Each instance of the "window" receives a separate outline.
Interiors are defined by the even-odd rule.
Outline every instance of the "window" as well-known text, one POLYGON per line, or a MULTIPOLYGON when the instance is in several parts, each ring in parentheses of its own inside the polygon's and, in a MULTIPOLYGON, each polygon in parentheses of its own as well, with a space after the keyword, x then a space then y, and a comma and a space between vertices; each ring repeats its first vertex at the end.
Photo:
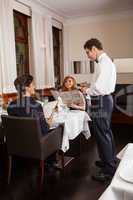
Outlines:
POLYGON ((17 73, 18 77, 19 76, 23 74, 29 73, 29 53, 28 36, 28 21, 29 17, 19 12, 15 11, 14 12, 14 22, 15 36, 16 54, 17 73))
POLYGON ((63 72, 62 73, 63 57, 62 53, 63 51, 62 48, 63 50, 62 44, 63 46, 62 31, 62 30, 57 28, 53 26, 52 28, 53 32, 53 48, 54 64, 54 70, 55 86, 57 89, 60 85, 63 72))

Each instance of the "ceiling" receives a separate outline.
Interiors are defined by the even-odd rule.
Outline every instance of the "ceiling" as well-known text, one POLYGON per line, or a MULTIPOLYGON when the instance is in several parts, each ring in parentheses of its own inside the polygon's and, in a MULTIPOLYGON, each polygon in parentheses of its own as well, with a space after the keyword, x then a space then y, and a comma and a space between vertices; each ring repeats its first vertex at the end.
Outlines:
POLYGON ((33 0, 40 3, 54 11, 59 14, 65 17, 70 18, 82 17, 89 16, 101 15, 121 12, 122 11, 132 10, 133 8, 133 0, 33 0))

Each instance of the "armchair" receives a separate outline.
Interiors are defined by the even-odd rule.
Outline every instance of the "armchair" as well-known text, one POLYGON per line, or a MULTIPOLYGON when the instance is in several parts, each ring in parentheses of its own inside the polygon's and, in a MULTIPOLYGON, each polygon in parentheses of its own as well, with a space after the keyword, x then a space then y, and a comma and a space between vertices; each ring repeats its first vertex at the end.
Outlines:
MULTIPOLYGON (((2 126, 2 122, 0 120, 0 143, 3 144, 4 142, 4 134, 5 136, 4 130, 2 126)), ((0 115, 0 117, 1 117, 1 116, 0 115)))
POLYGON ((60 149, 62 140, 62 126, 60 126, 54 129, 50 130, 48 134, 44 136, 42 136, 40 127, 37 119, 33 118, 23 117, 17 117, 11 116, 3 115, 1 116, 2 120, 2 126, 5 131, 6 137, 8 156, 9 154, 9 162, 8 179, 8 183, 10 183, 11 174, 12 162, 12 156, 15 155, 28 158, 38 159, 40 160, 41 178, 41 184, 43 183, 44 173, 44 160, 49 156, 55 152, 60 149))

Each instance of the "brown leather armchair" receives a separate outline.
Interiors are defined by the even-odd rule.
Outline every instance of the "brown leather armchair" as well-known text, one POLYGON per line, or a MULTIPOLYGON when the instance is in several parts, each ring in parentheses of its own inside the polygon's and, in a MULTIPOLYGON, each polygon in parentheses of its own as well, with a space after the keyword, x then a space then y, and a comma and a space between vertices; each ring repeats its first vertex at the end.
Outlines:
POLYGON ((0 121, 0 143, 3 143, 4 139, 4 134, 2 126, 2 123, 0 121))
POLYGON ((62 140, 62 126, 60 126, 54 129, 50 130, 48 134, 44 136, 42 136, 40 127, 37 119, 25 117, 18 117, 3 115, 1 116, 2 120, 2 126, 4 130, 6 135, 6 139, 7 147, 9 158, 9 164, 8 179, 8 183, 10 183, 11 174, 12 160, 12 156, 15 155, 24 157, 28 158, 38 159, 40 160, 41 178, 41 184, 43 183, 44 173, 44 160, 48 157, 55 152, 60 149, 62 140))
POLYGON ((0 141, 2 137, 2 125, 0 121, 0 141))

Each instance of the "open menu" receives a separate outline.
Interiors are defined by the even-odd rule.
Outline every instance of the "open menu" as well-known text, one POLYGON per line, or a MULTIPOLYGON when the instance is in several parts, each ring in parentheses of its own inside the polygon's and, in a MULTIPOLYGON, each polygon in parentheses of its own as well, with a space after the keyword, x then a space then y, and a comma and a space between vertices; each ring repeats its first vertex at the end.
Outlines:
POLYGON ((58 99, 58 97, 62 97, 61 98, 64 104, 74 103, 75 104, 79 104, 81 100, 81 98, 80 94, 78 90, 74 90, 70 91, 65 91, 61 92, 55 91, 51 91, 53 96, 54 96, 55 99, 58 99))
POLYGON ((57 105, 58 101, 56 100, 54 101, 52 101, 45 104, 43 102, 39 101, 38 102, 42 105, 45 117, 46 118, 48 119, 52 114, 53 113, 55 108, 57 105))

